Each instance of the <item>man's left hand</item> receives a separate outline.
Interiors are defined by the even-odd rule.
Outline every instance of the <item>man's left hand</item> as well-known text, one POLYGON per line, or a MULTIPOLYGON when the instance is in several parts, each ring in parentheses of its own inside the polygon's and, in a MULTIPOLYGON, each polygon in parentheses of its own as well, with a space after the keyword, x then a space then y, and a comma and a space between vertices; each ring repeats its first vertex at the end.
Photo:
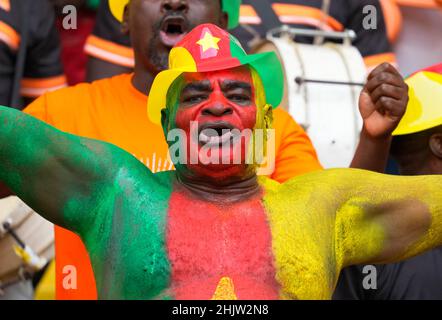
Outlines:
POLYGON ((359 103, 360 112, 364 122, 364 129, 365 133, 372 138, 378 138, 389 137, 396 128, 405 113, 408 102, 408 86, 404 81, 402 77, 396 69, 391 64, 385 63, 380 65, 372 71, 368 77, 367 82, 360 96, 359 103))

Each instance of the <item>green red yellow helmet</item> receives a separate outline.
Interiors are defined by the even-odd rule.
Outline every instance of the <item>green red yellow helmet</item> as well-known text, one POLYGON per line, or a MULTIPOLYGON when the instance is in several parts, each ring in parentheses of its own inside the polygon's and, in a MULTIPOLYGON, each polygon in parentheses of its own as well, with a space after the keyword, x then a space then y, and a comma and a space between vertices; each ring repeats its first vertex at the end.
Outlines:
POLYGON ((433 128, 442 124, 442 62, 440 64, 418 71, 406 79, 409 89, 409 101, 406 112, 397 128, 392 134, 396 136, 416 133, 433 128))
POLYGON ((209 72, 229 69, 247 65, 252 67, 258 74, 262 82, 264 89, 266 103, 276 107, 280 104, 283 96, 284 81, 283 70, 280 62, 275 53, 270 52, 248 55, 241 46, 238 40, 226 31, 213 24, 203 24, 196 27, 181 40, 171 51, 169 57, 169 69, 159 73, 155 78, 150 91, 148 101, 148 113, 149 119, 154 123, 161 124, 161 110, 166 107, 166 100, 168 91, 173 82, 183 73, 209 72))
MULTIPOLYGON (((241 0, 222 0, 222 8, 223 12, 227 13, 228 17, 228 29, 232 29, 238 26, 239 22, 241 0)), ((109 6, 111 11, 113 15, 118 21, 122 22, 125 7, 129 2, 131 0, 109 0, 109 6)))

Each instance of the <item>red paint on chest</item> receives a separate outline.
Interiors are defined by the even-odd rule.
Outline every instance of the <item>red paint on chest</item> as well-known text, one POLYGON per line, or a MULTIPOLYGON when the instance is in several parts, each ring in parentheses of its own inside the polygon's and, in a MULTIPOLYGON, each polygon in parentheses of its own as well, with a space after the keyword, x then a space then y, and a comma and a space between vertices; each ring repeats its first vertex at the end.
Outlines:
POLYGON ((252 200, 231 205, 218 205, 188 197, 187 192, 174 192, 171 197, 168 217, 167 240, 167 247, 172 271, 171 288, 176 299, 211 299, 222 276, 232 278, 236 296, 240 299, 278 299, 278 286, 276 282, 271 245, 271 235, 264 210, 259 197, 252 200))

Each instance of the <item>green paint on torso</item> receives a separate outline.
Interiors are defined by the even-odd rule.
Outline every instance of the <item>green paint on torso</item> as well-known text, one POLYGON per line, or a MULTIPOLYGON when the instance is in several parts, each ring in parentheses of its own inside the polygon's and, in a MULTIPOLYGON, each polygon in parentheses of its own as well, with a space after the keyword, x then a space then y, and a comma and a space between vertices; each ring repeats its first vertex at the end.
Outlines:
POLYGON ((100 299, 144 299, 167 298, 167 294, 163 291, 168 286, 170 275, 170 268, 165 247, 165 227, 168 204, 171 191, 171 173, 156 174, 153 180, 148 183, 141 181, 136 182, 123 173, 115 182, 115 191, 101 211, 97 212, 92 226, 82 237, 90 256, 96 280, 98 295, 100 299))
MULTIPOLYGON (((169 172, 141 177, 126 170, 119 174, 112 191, 104 198, 95 215, 95 219, 92 224, 80 232, 89 253, 95 274, 99 298, 104 299, 154 299, 173 298, 171 287, 171 268, 167 250, 166 238, 169 201, 174 188, 175 172, 169 172)), ((321 205, 309 195, 315 187, 310 183, 304 183, 303 187, 296 190, 298 197, 293 198, 294 185, 280 185, 267 179, 259 179, 265 193, 262 200, 265 207, 271 235, 276 279, 279 284, 280 298, 326 298, 330 296, 336 279, 336 267, 333 261, 332 227, 333 217, 325 220, 323 215, 328 210, 321 210, 334 201, 332 197, 328 200, 324 198, 321 205)))

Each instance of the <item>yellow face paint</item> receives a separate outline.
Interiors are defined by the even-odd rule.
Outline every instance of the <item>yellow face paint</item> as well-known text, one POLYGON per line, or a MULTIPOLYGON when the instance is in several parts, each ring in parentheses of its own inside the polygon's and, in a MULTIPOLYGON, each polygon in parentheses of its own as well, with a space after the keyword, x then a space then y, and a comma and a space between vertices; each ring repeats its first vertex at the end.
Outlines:
MULTIPOLYGON (((250 139, 248 150, 247 159, 253 159, 253 161, 248 160, 248 163, 254 163, 253 168, 258 168, 260 164, 265 165, 265 160, 269 155, 270 150, 268 144, 271 134, 273 119, 272 106, 266 103, 266 99, 264 87, 261 79, 256 71, 251 67, 249 67, 253 83, 256 109, 256 123, 253 132, 252 139, 250 139)), ((270 143, 274 143, 274 141, 270 139, 270 143)))

